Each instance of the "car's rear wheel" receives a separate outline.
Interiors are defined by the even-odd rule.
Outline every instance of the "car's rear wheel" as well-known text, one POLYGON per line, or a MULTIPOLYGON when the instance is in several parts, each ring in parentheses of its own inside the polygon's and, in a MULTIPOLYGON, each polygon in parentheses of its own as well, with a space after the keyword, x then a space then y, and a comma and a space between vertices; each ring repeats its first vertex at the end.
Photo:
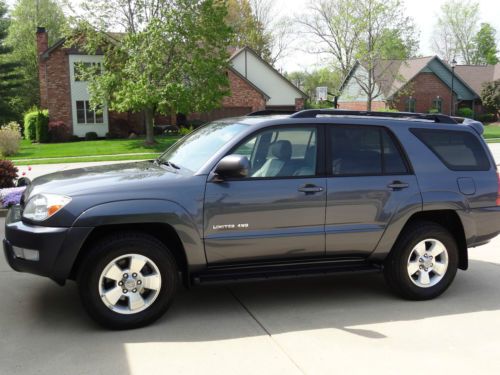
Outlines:
POLYGON ((435 298, 444 292, 451 284, 456 274, 458 266, 458 250, 455 239, 446 229, 436 223, 428 222, 417 222, 408 226, 401 235, 384 264, 384 275, 389 286, 398 294, 406 299, 419 300, 425 300, 435 298))
POLYGON ((113 329, 128 329, 140 327, 148 324, 159 318, 168 308, 177 288, 178 282, 177 268, 175 260, 167 247, 155 238, 141 233, 119 233, 99 240, 89 251, 80 268, 78 277, 79 291, 84 307, 92 318, 101 325, 113 329))

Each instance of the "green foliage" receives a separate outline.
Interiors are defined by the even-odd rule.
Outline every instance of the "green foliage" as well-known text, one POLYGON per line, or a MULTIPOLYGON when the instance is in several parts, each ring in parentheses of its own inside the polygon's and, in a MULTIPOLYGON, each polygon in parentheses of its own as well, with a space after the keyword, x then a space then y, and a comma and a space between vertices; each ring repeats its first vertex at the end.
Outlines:
POLYGON ((430 108, 428 111, 429 114, 437 114, 440 112, 435 108, 430 108))
POLYGON ((17 175, 18 170, 11 161, 7 160, 0 160, 0 188, 10 188, 15 186, 14 181, 18 178, 18 173, 17 175))
POLYGON ((252 11, 252 8, 249 0, 228 0, 227 3, 228 13, 226 17, 226 22, 234 30, 233 45, 239 47, 249 46, 254 50, 264 59, 270 63, 271 57, 271 35, 266 33, 262 24, 256 17, 252 11))
POLYGON ((181 127, 179 130, 179 135, 184 136, 190 134, 193 130, 193 126, 189 126, 191 127, 181 127))
POLYGON ((31 110, 27 112, 24 116, 24 137, 29 140, 33 142, 38 142, 39 140, 37 132, 38 123, 41 123, 39 132, 44 136, 43 124, 46 123, 48 128, 49 119, 47 110, 41 110, 36 108, 32 108, 31 110))
POLYGON ((12 49, 4 43, 8 34, 8 30, 11 20, 7 16, 7 9, 4 0, 0 0, 0 124, 16 118, 15 112, 11 103, 12 98, 15 96, 16 91, 19 87, 19 75, 17 71, 18 64, 12 61, 10 56, 12 49))
POLYGON ((457 114, 459 117, 472 118, 474 117, 474 112, 471 108, 463 107, 464 108, 460 108, 457 110, 457 114))
POLYGON ((484 84, 481 93, 481 98, 483 106, 493 113, 498 113, 500 110, 500 78, 498 80, 484 84))
POLYGON ((389 113, 400 112, 396 109, 392 108, 382 108, 384 109, 379 109, 375 111, 378 112, 391 112, 389 113))
POLYGON ((323 106, 325 104, 331 107, 332 103, 315 103, 316 92, 316 88, 322 86, 327 86, 330 99, 333 100, 333 96, 336 96, 342 80, 342 72, 338 69, 333 70, 325 67, 311 71, 313 72, 299 71, 293 72, 289 74, 285 74, 286 78, 307 94, 312 100, 312 102, 308 104, 315 109, 316 104, 323 106))
POLYGON ((90 141, 97 140, 98 138, 98 136, 96 132, 87 132, 85 135, 85 139, 86 141, 90 141))
POLYGON ((499 61, 497 54, 496 35, 496 31, 494 27, 487 23, 482 23, 480 29, 474 38, 475 48, 474 60, 474 64, 478 64, 483 65, 489 64, 496 65, 499 61))
POLYGON ((38 112, 38 116, 36 118, 35 128, 36 140, 38 143, 46 143, 50 141, 49 134, 49 120, 48 113, 45 109, 45 111, 40 111, 38 112))
POLYGON ((49 47, 62 37, 62 31, 66 24, 66 20, 59 4, 59 0, 18 0, 13 8, 11 13, 12 21, 9 28, 9 34, 7 40, 8 45, 13 48, 11 56, 12 60, 20 62, 19 71, 22 83, 19 87, 11 103, 19 117, 30 108, 35 105, 39 105, 38 57, 35 32, 39 26, 44 27, 49 31, 49 47))
POLYGON ((146 143, 153 143, 153 119, 155 114, 168 115, 178 113, 205 112, 219 106, 223 97, 229 93, 226 72, 228 66, 227 50, 231 36, 231 30, 224 22, 227 12, 225 3, 217 0, 177 0, 174 7, 169 0, 161 0, 158 7, 148 2, 134 1, 134 12, 130 13, 122 1, 99 0, 85 3, 84 9, 99 11, 89 16, 85 15, 87 21, 81 21, 78 25, 79 32, 71 35, 68 44, 80 44, 87 53, 94 53, 99 49, 104 51, 104 70, 102 74, 93 76, 89 83, 91 102, 96 105, 106 102, 110 110, 121 112, 144 112, 146 116, 146 143), (127 26, 128 33, 119 41, 112 41, 104 31, 120 21, 127 26), (153 11, 154 17, 141 17, 153 11), (107 14, 113 14, 112 18, 107 20, 107 14), (121 19, 117 19, 123 14, 127 15, 121 19))
POLYGON ((495 114, 491 113, 487 113, 485 114, 481 114, 476 116, 477 120, 483 123, 484 124, 486 124, 494 122, 497 120, 497 116, 495 114))

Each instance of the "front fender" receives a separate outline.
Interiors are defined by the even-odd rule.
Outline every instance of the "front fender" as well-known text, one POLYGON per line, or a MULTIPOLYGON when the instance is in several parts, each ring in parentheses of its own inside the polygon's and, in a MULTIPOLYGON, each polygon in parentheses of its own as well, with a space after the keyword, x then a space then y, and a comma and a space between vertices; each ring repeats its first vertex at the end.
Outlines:
POLYGON ((164 200, 151 199, 149 200, 131 200, 111 202, 95 206, 83 212, 73 223, 73 227, 96 227, 112 225, 155 223, 167 224, 173 227, 177 233, 183 245, 188 265, 191 270, 195 270, 206 266, 206 260, 202 238, 195 221, 184 208, 175 202, 164 200))

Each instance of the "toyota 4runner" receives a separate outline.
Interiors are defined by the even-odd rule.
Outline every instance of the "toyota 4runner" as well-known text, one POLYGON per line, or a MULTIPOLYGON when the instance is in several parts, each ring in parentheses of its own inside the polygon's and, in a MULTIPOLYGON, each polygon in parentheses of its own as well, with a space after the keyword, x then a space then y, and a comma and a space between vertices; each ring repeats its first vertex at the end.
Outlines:
POLYGON ((342 271, 381 270, 390 288, 405 299, 426 300, 438 296, 448 288, 459 269, 468 269, 468 248, 484 244, 500 232, 500 204, 499 179, 493 158, 482 138, 482 124, 466 119, 459 123, 449 116, 408 113, 382 113, 329 110, 306 110, 291 115, 251 116, 215 121, 200 128, 181 139, 156 160, 71 170, 38 177, 27 187, 19 206, 11 207, 6 220, 5 256, 13 269, 49 277, 62 285, 68 279, 77 281, 83 306, 98 323, 116 329, 140 327, 154 321, 167 310, 179 285, 303 275, 316 275, 342 271))

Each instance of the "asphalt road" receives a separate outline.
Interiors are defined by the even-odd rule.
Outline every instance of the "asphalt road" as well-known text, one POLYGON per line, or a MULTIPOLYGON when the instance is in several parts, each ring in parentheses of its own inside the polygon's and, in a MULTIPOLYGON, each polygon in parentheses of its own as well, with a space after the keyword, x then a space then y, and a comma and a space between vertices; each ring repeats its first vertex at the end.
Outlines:
MULTIPOLYGON (((467 373, 500 374, 500 237, 487 245, 471 251, 470 271, 459 272, 453 285, 444 295, 434 301, 420 302, 403 301, 389 293, 380 274, 340 275, 322 278, 239 284, 228 286, 197 287, 189 291, 181 290, 170 311, 153 326, 133 331, 110 332, 97 327, 85 314, 80 306, 74 282, 61 287, 47 279, 11 271, 2 257, 0 263, 0 374, 121 374, 311 374, 463 374, 467 373)), ((0 235, 3 239, 3 218, 0 235)))

